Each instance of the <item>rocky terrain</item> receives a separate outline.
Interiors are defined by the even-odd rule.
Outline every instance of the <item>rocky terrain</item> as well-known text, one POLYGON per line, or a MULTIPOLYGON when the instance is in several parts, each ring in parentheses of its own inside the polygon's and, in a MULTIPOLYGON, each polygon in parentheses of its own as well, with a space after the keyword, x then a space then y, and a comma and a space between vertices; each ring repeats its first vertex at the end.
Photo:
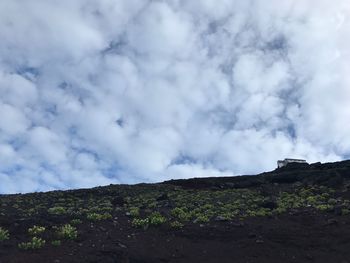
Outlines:
POLYGON ((249 176, 173 180, 157 184, 119 185, 67 191, 58 191, 17 195, 0 195, 0 263, 21 262, 25 263, 38 262, 62 263, 67 262, 138 262, 243 262, 324 262, 345 263, 350 261, 350 161, 321 164, 290 164, 285 167, 261 174, 249 176))

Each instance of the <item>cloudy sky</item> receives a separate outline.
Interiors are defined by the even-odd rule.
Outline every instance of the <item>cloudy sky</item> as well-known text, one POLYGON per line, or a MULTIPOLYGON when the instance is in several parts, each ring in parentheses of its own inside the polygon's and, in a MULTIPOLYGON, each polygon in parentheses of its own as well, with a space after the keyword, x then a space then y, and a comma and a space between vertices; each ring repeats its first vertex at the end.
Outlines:
POLYGON ((318 161, 326 162, 350 158, 350 2, 346 0, 283 0, 97 0, 63 0, 59 1, 37 0, 1 0, 0 5, 0 193, 9 193, 87 187, 117 183, 151 182, 190 177, 250 174, 275 169, 277 159, 287 157, 304 158, 311 162, 318 161))

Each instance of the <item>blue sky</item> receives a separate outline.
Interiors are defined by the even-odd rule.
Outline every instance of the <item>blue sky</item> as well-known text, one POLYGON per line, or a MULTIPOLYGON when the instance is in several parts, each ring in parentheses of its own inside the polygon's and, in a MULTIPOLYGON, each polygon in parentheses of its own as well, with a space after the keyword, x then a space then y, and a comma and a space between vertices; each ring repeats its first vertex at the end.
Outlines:
POLYGON ((156 182, 174 178, 250 174, 275 169, 277 159, 287 157, 304 158, 310 161, 334 161, 350 157, 350 63, 350 5, 348 0, 327 1, 259 0, 201 0, 197 1, 179 0, 157 1, 136 0, 120 1, 113 0, 37 1, 2 0, 0 7, 0 193, 11 193, 87 187, 117 183, 156 182))

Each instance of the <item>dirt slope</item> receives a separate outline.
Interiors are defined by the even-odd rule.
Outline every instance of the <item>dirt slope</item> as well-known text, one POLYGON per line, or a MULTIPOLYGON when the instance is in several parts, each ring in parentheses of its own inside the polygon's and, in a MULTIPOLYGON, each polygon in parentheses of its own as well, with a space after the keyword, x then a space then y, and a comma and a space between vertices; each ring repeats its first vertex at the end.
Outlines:
POLYGON ((59 191, 21 195, 0 195, 0 263, 21 262, 25 263, 38 262, 153 262, 321 262, 350 263, 350 161, 336 163, 305 165, 289 165, 284 168, 254 176, 176 180, 169 181, 159 184, 119 185, 69 191, 59 191))

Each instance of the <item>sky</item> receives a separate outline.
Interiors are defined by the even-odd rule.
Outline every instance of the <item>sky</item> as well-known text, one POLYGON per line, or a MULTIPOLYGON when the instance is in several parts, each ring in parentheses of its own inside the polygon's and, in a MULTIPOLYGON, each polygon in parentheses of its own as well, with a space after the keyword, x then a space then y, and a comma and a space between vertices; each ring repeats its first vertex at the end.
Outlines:
POLYGON ((36 0, 1 0, 0 5, 0 193, 18 193, 87 187, 120 183, 156 182, 178 178, 239 175, 257 173, 275 169, 277 160, 285 157, 303 158, 310 162, 327 162, 350 158, 350 2, 346 0, 283 0, 123 0, 64 0, 58 1, 36 0))

